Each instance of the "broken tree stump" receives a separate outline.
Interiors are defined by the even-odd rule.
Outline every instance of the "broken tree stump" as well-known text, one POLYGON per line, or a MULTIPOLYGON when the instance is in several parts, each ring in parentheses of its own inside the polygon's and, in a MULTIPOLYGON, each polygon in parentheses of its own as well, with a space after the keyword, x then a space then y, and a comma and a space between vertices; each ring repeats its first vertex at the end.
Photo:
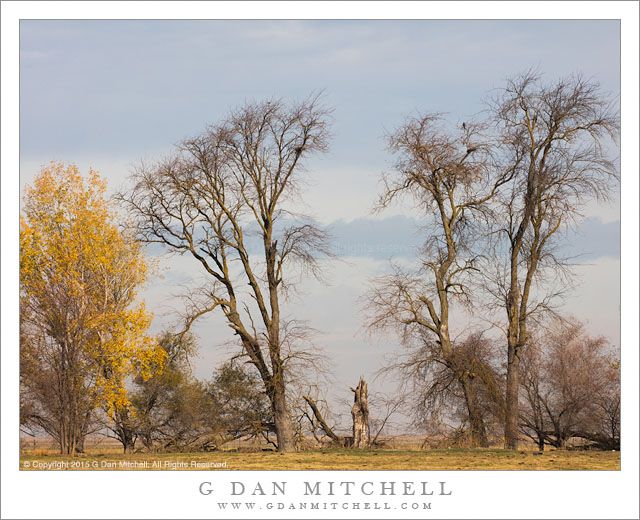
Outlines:
POLYGON ((354 403, 351 412, 353 420, 353 436, 352 447, 357 449, 362 448, 368 448, 370 444, 369 413, 368 402, 368 394, 367 385, 361 376, 359 383, 355 389, 351 388, 354 393, 354 403))

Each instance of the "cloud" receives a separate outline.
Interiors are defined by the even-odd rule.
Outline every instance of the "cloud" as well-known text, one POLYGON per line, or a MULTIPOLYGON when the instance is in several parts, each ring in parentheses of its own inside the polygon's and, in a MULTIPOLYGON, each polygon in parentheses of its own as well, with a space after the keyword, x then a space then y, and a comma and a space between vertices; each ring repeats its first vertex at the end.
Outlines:
POLYGON ((620 345, 621 334, 620 325, 620 258, 603 257, 594 258, 591 262, 576 266, 574 270, 578 277, 579 285, 566 300, 564 308, 566 312, 587 323, 587 328, 595 335, 603 335, 616 345, 620 345))
POLYGON ((342 257, 366 257, 378 259, 390 259, 394 257, 412 258, 416 256, 419 248, 425 240, 420 235, 419 222, 409 217, 398 215, 387 218, 377 219, 363 217, 347 222, 343 220, 339 220, 331 224, 328 228, 334 237, 333 246, 335 253, 342 257))
MULTIPOLYGON (((400 215, 383 218, 360 217, 351 221, 339 220, 330 224, 328 228, 334 237, 333 243, 336 254, 343 257, 368 257, 377 259, 404 258, 415 258, 426 237, 424 229, 425 220, 400 215)), ((572 258, 574 262, 582 263, 603 257, 620 258, 620 221, 606 222, 598 218, 590 218, 585 220, 574 230, 558 235, 558 250, 560 255, 572 258)))
POLYGON ((588 218, 581 223, 577 229, 573 232, 568 233, 566 243, 562 246, 561 251, 569 256, 575 257, 575 261, 582 263, 603 257, 608 257, 614 259, 620 259, 621 232, 620 221, 605 222, 600 218, 588 218))

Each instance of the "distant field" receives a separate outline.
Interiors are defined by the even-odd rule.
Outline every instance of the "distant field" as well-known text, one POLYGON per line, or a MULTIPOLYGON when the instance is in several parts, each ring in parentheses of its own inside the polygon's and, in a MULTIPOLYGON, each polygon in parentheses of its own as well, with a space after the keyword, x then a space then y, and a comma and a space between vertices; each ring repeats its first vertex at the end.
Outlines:
POLYGON ((332 449, 283 454, 272 452, 232 452, 151 454, 147 453, 124 455, 111 449, 96 449, 81 457, 64 457, 41 450, 31 453, 27 450, 20 458, 20 469, 101 470, 267 470, 620 470, 620 453, 597 451, 567 451, 551 450, 539 455, 532 451, 478 450, 362 450, 332 449))

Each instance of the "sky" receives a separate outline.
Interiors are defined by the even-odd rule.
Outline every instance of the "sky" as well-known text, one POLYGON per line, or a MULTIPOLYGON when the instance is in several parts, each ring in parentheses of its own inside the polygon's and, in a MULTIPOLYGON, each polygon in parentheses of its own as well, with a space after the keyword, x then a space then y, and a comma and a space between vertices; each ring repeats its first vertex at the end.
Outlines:
MULTIPOLYGON (((388 272, 390 260, 411 263, 422 240, 419 217, 412 209, 398 205, 375 215, 370 212, 380 188, 380 174, 393 165, 383 138, 408 116, 424 112, 445 112, 454 123, 466 120, 484 109, 482 103, 509 77, 535 66, 551 81, 575 72, 598 81, 614 97, 620 93, 620 27, 618 21, 416 21, 91 21, 22 21, 20 27, 20 184, 22 189, 48 161, 75 162, 84 172, 91 166, 107 179, 111 192, 124 186, 134 164, 169 154, 177 141, 196 134, 247 101, 269 98, 298 101, 321 91, 325 105, 333 108, 330 151, 308 162, 308 187, 298 208, 331 228, 340 261, 327 263, 326 284, 306 279, 299 294, 284 307, 319 331, 315 339, 332 361, 336 387, 347 397, 361 374, 371 381, 370 388, 385 388, 374 376, 399 347, 394 335, 371 337, 363 332, 362 298, 371 277, 388 272)), ((616 346, 620 341, 620 196, 616 192, 609 204, 590 202, 584 210, 585 219, 576 232, 567 235, 566 253, 577 256, 578 287, 567 297, 563 310, 587 322, 590 333, 606 336, 616 346)), ((197 283, 201 272, 187 257, 162 258, 163 276, 149 285, 142 295, 156 315, 155 330, 171 322, 180 307, 179 285, 197 283)), ((229 352, 230 331, 219 316, 205 320, 196 330, 200 340, 200 356, 194 362, 194 374, 205 379, 229 352)), ((466 317, 453 324, 464 329, 466 317)))

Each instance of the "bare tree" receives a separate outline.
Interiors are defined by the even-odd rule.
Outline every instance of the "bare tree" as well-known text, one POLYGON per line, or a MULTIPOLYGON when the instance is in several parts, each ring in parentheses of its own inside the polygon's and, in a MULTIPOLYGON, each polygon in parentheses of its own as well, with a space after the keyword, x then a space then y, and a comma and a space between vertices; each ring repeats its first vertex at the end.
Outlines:
POLYGON ((593 338, 586 333, 582 324, 574 321, 567 322, 556 320, 550 329, 534 334, 524 351, 521 366, 521 387, 523 394, 523 406, 520 413, 521 431, 536 441, 540 450, 547 444, 563 449, 569 439, 580 438, 601 447, 614 450, 620 446, 619 418, 619 366, 606 340, 601 337, 593 338))
POLYGON ((212 283, 200 292, 207 298, 190 308, 187 327, 197 318, 211 311, 221 311, 243 348, 243 352, 259 373, 272 406, 279 451, 294 450, 294 432, 287 402, 287 362, 294 357, 297 336, 295 322, 289 322, 281 315, 280 302, 292 280, 287 277, 290 262, 297 262, 308 272, 318 274, 317 253, 327 250, 324 233, 310 222, 294 220, 285 207, 286 201, 298 193, 304 160, 308 155, 326 150, 328 137, 328 113, 314 97, 290 107, 278 100, 246 105, 230 114, 222 123, 210 127, 201 136, 181 142, 177 154, 150 167, 141 167, 135 173, 133 191, 119 197, 137 218, 137 229, 142 240, 163 244, 174 252, 189 254, 199 262, 212 283), (251 234, 257 237, 255 249, 257 253, 252 255, 251 234))
POLYGON ((594 398, 594 406, 593 419, 590 426, 591 434, 585 433, 583 437, 605 449, 620 449, 621 443, 621 365, 619 359, 609 359, 602 376, 606 382, 594 398))
POLYGON ((609 158, 606 145, 609 139, 615 139, 619 130, 618 115, 596 83, 576 75, 546 86, 535 73, 528 72, 508 82, 506 87, 490 104, 499 140, 498 159, 501 175, 508 171, 514 179, 501 194, 496 210, 495 225, 500 242, 496 246, 497 253, 492 261, 498 262, 504 257, 506 266, 500 288, 501 303, 507 314, 507 365, 505 433, 505 448, 518 449, 519 367, 522 351, 528 340, 527 326, 531 315, 549 304, 548 298, 536 303, 530 301, 537 282, 547 268, 562 267, 555 255, 558 246, 553 240, 555 233, 577 220, 581 206, 591 197, 606 198, 617 175, 616 164, 609 158))
MULTIPOLYGON (((453 300, 464 303, 470 303, 467 281, 470 273, 477 270, 477 256, 471 251, 474 244, 473 213, 481 212, 503 184, 511 180, 514 171, 507 171, 496 177, 492 168, 491 148, 482 133, 485 126, 479 123, 464 123, 460 128, 448 129, 437 114, 407 120, 389 139, 390 150, 399 156, 393 174, 384 176, 385 187, 377 208, 384 209, 395 199, 407 193, 431 221, 430 234, 421 257, 422 268, 415 274, 396 266, 394 274, 376 279, 369 297, 370 329, 398 328, 405 345, 414 345, 413 354, 404 369, 411 371, 414 366, 420 372, 425 363, 440 362, 461 388, 465 396, 474 446, 485 446, 487 441, 473 381, 476 373, 465 356, 459 355, 452 340, 449 323, 450 307, 453 300)), ((472 364, 479 364, 479 360, 471 360, 472 364)))

